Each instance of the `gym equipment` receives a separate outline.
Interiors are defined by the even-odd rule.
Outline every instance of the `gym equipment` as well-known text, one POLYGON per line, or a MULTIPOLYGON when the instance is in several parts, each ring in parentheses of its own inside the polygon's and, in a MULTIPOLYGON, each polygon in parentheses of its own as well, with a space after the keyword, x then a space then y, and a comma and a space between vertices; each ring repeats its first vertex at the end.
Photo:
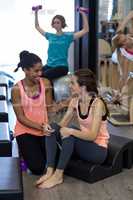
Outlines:
POLYGON ((36 11, 42 9, 42 5, 36 5, 38 6, 33 6, 32 9, 32 11, 36 11))
POLYGON ((3 200, 22 200, 24 199, 23 194, 22 174, 20 168, 20 162, 19 158, 7 157, 0 158, 0 199, 3 200))
POLYGON ((4 76, 0 76, 0 86, 5 86, 7 89, 8 83, 8 79, 4 76))
POLYGON ((21 157, 20 161, 20 165, 21 171, 25 171, 26 172, 28 168, 27 167, 26 163, 21 157))
POLYGON ((0 86, 0 100, 7 100, 7 96, 6 87, 4 86, 0 86))
POLYGON ((129 125, 133 125, 133 122, 130 122, 129 117, 129 115, 127 114, 116 113, 112 113, 108 119, 109 122, 116 126, 124 125, 122 126, 129 125))
POLYGON ((72 157, 65 171, 65 174, 85 181, 90 183, 94 183, 95 182, 122 172, 123 167, 124 168, 128 168, 128 169, 132 167, 133 157, 133 140, 128 138, 118 136, 114 135, 110 135, 110 138, 108 150, 108 154, 106 159, 104 163, 100 165, 87 162, 80 159, 75 156, 72 157))
POLYGON ((5 157, 12 156, 12 144, 10 134, 8 123, 4 122, 5 123, 0 122, 0 157, 5 157))
MULTIPOLYGON (((6 99, 9 100, 10 100, 11 93, 11 89, 14 84, 15 79, 13 78, 15 77, 13 77, 9 74, 5 72, 1 72, 0 70, 0 87, 5 87, 6 89, 6 99)), ((1 97, 1 93, 0 95, 1 97)))
POLYGON ((5 100, 1 100, 0 103, 0 122, 8 122, 8 112, 7 101, 5 100))
POLYGON ((70 81, 70 76, 68 75, 61 77, 57 79, 53 80, 54 97, 54 98, 56 102, 61 102, 59 101, 64 100, 70 97, 71 96, 71 92, 69 87, 70 81))
POLYGON ((8 99, 8 90, 9 82, 8 77, 4 76, 5 75, 0 75, 0 87, 5 87, 6 89, 6 96, 8 99))
POLYGON ((100 75, 100 81, 102 86, 106 87, 110 85, 110 81, 111 79, 109 75, 110 63, 111 65, 110 60, 112 54, 111 45, 106 40, 102 39, 98 39, 99 55, 99 59, 100 75))

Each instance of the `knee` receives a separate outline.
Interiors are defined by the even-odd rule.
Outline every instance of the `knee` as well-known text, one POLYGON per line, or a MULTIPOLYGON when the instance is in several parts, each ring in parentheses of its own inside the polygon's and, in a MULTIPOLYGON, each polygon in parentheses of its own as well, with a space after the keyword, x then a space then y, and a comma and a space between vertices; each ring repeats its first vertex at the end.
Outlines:
POLYGON ((74 137, 70 135, 71 136, 62 138, 62 141, 68 141, 70 144, 70 142, 73 143, 75 142, 75 138, 74 137))

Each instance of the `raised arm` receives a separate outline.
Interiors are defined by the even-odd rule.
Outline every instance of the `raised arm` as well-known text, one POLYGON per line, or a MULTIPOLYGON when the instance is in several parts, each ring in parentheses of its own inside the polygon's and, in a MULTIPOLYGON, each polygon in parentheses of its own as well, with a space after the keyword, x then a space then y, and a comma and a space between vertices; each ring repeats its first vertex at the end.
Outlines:
POLYGON ((33 12, 35 12, 35 27, 44 37, 45 31, 40 27, 39 23, 38 16, 38 11, 40 10, 37 9, 33 12))
POLYGON ((76 101, 76 98, 75 98, 71 100, 68 107, 67 111, 63 118, 60 122, 59 125, 62 127, 66 127, 72 118, 74 114, 74 109, 76 101))
MULTIPOLYGON (((128 13, 128 14, 120 24, 118 27, 117 32, 118 33, 123 32, 126 26, 131 19, 132 24, 133 22, 133 10, 128 13)), ((133 24, 132 25, 133 27, 133 24)))
POLYGON ((15 85, 12 90, 11 95, 12 103, 14 111, 16 115, 18 121, 22 124, 30 128, 31 128, 43 131, 43 126, 40 124, 34 122, 27 118, 24 113, 23 108, 21 104, 21 99, 20 92, 18 86, 19 85, 15 85))
POLYGON ((53 103, 52 88, 52 86, 49 80, 48 79, 44 79, 45 91, 46 101, 46 105, 48 112, 52 112, 52 108, 53 106, 52 107, 53 103))
MULTIPOLYGON (((74 33, 74 39, 77 39, 83 36, 87 33, 89 32, 89 28, 87 16, 83 11, 79 11, 82 17, 83 23, 83 28, 79 31, 74 33)), ((81 8, 82 10, 82 7, 81 8)))

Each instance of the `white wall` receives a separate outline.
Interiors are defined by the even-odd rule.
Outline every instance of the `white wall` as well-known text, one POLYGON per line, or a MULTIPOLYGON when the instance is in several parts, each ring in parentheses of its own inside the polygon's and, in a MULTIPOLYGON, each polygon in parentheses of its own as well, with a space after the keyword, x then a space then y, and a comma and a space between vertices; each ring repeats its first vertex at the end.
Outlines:
MULTIPOLYGON (((42 4, 43 8, 39 15, 40 25, 47 31, 55 31, 51 27, 51 21, 54 15, 59 14, 63 15, 66 19, 68 27, 63 31, 74 31, 74 0, 0 0, 0 25, 1 29, 0 34, 0 66, 16 66, 19 61, 19 53, 23 50, 28 50, 39 55, 42 59, 44 64, 46 63, 47 55, 47 46, 48 48, 47 40, 36 31, 34 27, 34 16, 31 10, 31 6, 42 4)), ((73 66, 73 56, 69 57, 70 66, 73 66)), ((71 51, 68 55, 73 55, 73 54, 73 50, 71 47, 71 51)))

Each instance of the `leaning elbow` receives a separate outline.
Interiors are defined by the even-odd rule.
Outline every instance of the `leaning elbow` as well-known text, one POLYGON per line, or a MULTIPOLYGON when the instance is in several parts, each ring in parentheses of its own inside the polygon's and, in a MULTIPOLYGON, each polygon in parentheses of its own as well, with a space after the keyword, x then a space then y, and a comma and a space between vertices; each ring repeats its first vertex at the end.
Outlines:
POLYGON ((89 31, 89 27, 86 28, 86 33, 90 32, 89 31))
POLYGON ((91 142, 95 141, 96 137, 96 135, 97 134, 93 133, 87 137, 88 142, 89 141, 93 141, 91 142))
POLYGON ((92 141, 95 141, 95 137, 90 137, 89 136, 88 141, 94 142, 92 141))
POLYGON ((24 118, 23 116, 17 116, 17 119, 19 123, 23 124, 24 118))
POLYGON ((38 30, 39 29, 39 25, 35 24, 35 28, 38 30))
POLYGON ((35 26, 35 27, 38 31, 38 26, 36 25, 35 26))

